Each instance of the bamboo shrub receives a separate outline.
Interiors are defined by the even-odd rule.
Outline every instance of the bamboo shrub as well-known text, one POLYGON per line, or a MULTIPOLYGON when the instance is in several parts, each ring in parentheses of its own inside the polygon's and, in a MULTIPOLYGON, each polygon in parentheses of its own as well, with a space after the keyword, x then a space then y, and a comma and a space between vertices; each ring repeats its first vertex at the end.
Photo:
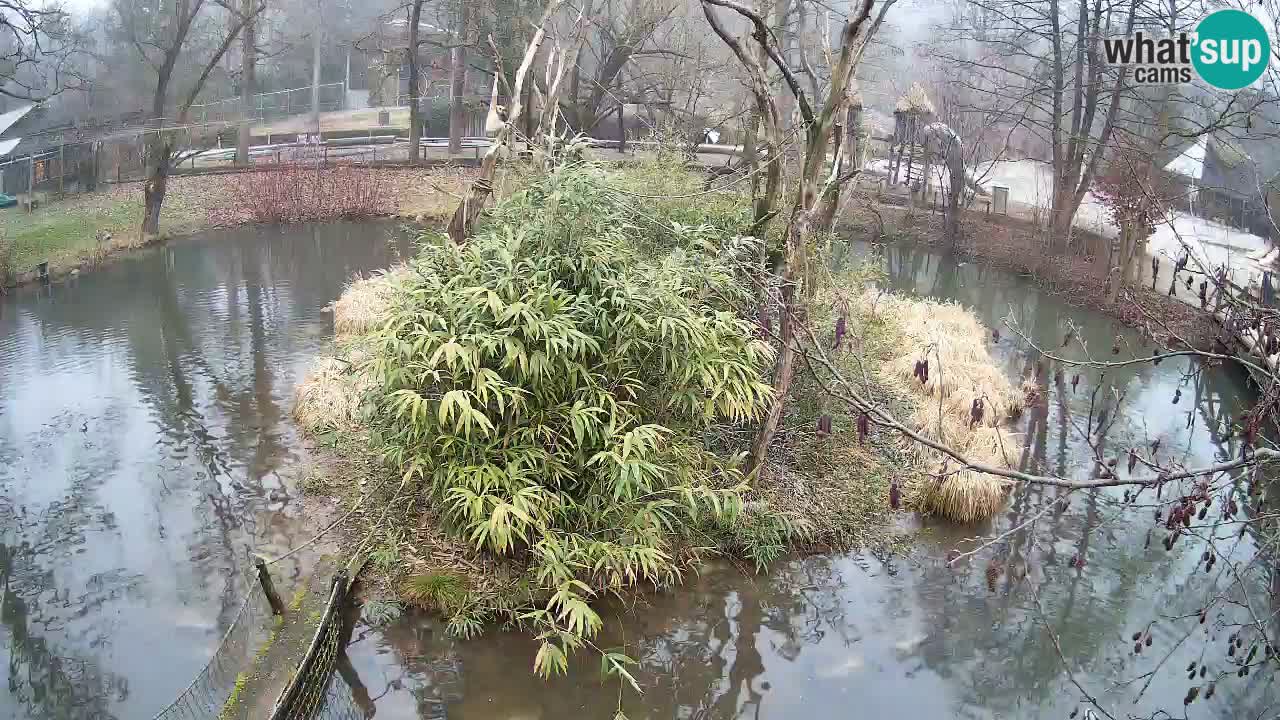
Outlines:
POLYGON ((753 421, 767 407, 772 391, 763 376, 773 353, 730 306, 746 297, 732 270, 739 248, 727 240, 717 244, 709 229, 672 226, 672 245, 683 246, 658 261, 634 249, 633 237, 652 232, 633 225, 632 208, 605 189, 597 170, 559 168, 497 206, 464 246, 444 241, 428 245, 414 262, 382 327, 371 335, 374 375, 380 384, 375 432, 385 446, 387 459, 439 509, 450 527, 479 551, 527 561, 548 602, 521 617, 539 630, 543 645, 534 667, 544 674, 564 671, 570 652, 596 633, 602 621, 588 603, 593 596, 642 584, 664 586, 680 578, 680 556, 694 546, 689 530, 702 516, 735 517, 741 508, 746 479, 737 464, 704 450, 700 435, 716 423, 753 421))

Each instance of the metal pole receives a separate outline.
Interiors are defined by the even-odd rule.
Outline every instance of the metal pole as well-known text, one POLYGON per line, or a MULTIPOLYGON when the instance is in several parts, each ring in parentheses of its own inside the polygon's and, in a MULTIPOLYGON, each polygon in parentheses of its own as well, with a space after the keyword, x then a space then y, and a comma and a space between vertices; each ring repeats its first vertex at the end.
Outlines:
POLYGON ((60 136, 59 152, 58 156, 59 174, 59 196, 65 194, 65 148, 64 137, 60 136))
POLYGON ((29 156, 29 163, 27 209, 29 213, 33 211, 34 205, 34 167, 35 161, 34 156, 29 156))

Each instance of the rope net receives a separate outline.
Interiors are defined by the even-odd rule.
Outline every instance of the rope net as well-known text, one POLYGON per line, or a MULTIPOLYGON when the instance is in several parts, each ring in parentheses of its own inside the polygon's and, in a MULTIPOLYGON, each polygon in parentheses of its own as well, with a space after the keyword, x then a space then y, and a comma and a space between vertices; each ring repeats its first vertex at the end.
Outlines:
POLYGON ((153 720, 214 720, 219 718, 227 701, 235 689, 239 675, 250 667, 257 650, 267 637, 272 613, 269 603, 260 585, 252 579, 235 576, 229 582, 228 592, 239 586, 246 588, 245 596, 207 664, 171 704, 153 716, 153 720))

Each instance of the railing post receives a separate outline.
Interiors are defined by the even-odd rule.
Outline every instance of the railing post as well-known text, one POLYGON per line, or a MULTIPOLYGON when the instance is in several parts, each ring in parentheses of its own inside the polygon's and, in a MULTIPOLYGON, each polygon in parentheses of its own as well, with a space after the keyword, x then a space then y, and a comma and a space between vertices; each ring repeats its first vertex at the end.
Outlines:
POLYGON ((285 608, 283 603, 276 591, 264 559, 260 556, 255 556, 255 566, 257 570, 258 578, 261 586, 275 615, 285 615, 285 608))

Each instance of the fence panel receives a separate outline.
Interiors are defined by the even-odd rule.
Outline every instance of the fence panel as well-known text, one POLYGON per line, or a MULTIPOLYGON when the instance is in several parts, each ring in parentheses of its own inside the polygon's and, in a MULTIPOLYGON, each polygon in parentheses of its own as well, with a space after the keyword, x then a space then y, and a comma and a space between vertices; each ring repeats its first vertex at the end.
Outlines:
POLYGON ((261 585, 254 578, 235 576, 231 582, 235 588, 242 587, 245 596, 235 615, 206 666, 171 704, 153 716, 153 720, 217 720, 236 685, 239 674, 249 669, 257 650, 268 637, 272 610, 261 585))

